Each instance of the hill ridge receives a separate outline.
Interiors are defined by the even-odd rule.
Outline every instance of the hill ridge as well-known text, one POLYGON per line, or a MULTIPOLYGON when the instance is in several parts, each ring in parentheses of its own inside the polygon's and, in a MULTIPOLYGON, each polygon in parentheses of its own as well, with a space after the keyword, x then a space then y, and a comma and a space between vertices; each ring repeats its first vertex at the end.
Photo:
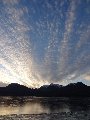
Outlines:
POLYGON ((37 96, 44 97, 55 97, 53 96, 58 97, 81 97, 88 96, 86 97, 90 96, 90 86, 88 86, 82 83, 82 82, 79 82, 75 83, 71 83, 66 86, 64 86, 57 84, 53 84, 41 86, 40 88, 29 88, 23 85, 21 85, 17 83, 12 83, 5 87, 3 87, 1 88, 0 86, 0 96, 35 96, 39 97, 37 96))

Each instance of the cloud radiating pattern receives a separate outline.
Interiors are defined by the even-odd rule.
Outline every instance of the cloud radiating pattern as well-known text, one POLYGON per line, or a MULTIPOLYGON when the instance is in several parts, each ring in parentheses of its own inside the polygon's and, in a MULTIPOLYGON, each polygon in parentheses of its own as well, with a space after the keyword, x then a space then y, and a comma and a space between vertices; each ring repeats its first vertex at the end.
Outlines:
POLYGON ((73 81, 80 78, 88 78, 87 73, 90 73, 90 0, 83 1, 85 0, 74 1, 76 0, 60 0, 54 1, 44 0, 46 1, 40 0, 31 0, 33 1, 25 0, 1 0, 0 3, 0 81, 7 83, 17 82, 17 83, 32 87, 38 87, 44 84, 53 83, 68 83, 73 80, 73 81))

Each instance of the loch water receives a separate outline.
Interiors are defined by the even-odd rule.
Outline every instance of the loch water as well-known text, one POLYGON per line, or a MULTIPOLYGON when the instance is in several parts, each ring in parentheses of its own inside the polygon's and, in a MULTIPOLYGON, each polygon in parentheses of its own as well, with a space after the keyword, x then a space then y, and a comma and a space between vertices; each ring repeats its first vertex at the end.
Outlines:
POLYGON ((90 98, 72 98, 56 97, 57 98, 53 97, 23 97, 25 96, 21 97, 22 96, 14 97, 10 96, 8 97, 0 97, 0 115, 5 115, 18 114, 16 115, 25 114, 41 114, 45 113, 49 114, 56 113, 76 113, 82 111, 88 114, 90 113, 90 98))

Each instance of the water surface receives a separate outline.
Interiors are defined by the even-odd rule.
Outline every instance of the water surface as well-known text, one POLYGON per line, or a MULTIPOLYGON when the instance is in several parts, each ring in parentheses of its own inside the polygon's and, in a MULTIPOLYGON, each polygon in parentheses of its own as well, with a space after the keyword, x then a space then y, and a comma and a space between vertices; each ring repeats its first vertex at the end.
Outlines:
POLYGON ((47 114, 54 113, 73 112, 75 112, 73 113, 82 111, 88 114, 90 113, 90 98, 51 98, 47 97, 49 98, 44 97, 46 98, 38 97, 14 97, 8 96, 10 97, 0 97, 0 115, 4 115, 19 114, 17 115, 22 114, 36 114, 49 113, 47 114))

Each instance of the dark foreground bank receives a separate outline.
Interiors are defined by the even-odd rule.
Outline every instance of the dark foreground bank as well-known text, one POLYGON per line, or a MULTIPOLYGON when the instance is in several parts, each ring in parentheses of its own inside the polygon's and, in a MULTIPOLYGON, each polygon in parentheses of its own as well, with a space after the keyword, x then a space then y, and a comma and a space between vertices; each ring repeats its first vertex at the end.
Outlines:
POLYGON ((90 114, 84 113, 86 112, 80 111, 82 112, 70 113, 60 113, 46 114, 39 114, 35 115, 35 114, 30 115, 26 114, 16 115, 17 114, 12 115, 8 115, 0 116, 0 120, 90 120, 90 114))

